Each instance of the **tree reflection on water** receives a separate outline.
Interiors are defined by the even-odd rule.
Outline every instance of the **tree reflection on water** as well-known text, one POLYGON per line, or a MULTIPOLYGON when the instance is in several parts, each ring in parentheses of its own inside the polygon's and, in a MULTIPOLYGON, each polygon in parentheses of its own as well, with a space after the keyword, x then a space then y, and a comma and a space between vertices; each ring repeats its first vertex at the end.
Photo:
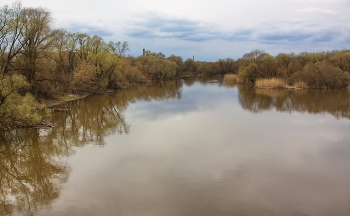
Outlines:
POLYGON ((82 147, 88 144, 92 144, 102 146, 105 144, 104 138, 109 135, 117 133, 122 134, 128 134, 130 130, 130 124, 127 123, 123 114, 129 104, 137 100, 164 100, 172 98, 181 98, 181 89, 182 83, 175 82, 155 83, 147 85, 138 85, 126 90, 122 90, 110 95, 93 95, 83 99, 69 102, 59 105, 57 107, 73 109, 73 112, 67 112, 55 113, 50 120, 57 126, 52 129, 29 129, 31 128, 18 129, 5 133, 0 133, 0 215, 8 215, 18 212, 28 215, 33 215, 41 208, 50 206, 60 195, 60 185, 68 180, 70 171, 70 165, 64 160, 73 154, 75 147, 82 147))
MULTIPOLYGON (((42 208, 48 208, 60 197, 61 185, 68 180, 71 169, 66 159, 73 155, 76 148, 91 144, 101 146, 105 145, 105 137, 114 134, 126 134, 130 132, 131 126, 125 119, 124 113, 130 104, 138 100, 149 101, 153 100, 158 101, 172 99, 182 99, 182 82, 172 82, 149 83, 144 85, 136 85, 109 95, 93 95, 80 100, 72 101, 58 105, 59 108, 73 109, 73 112, 65 112, 55 113, 50 120, 57 126, 52 129, 32 129, 28 128, 14 130, 10 132, 0 134, 0 215, 8 215, 18 213, 29 215, 33 215, 42 208)), ((256 89, 238 85, 238 97, 241 107, 252 112, 260 112, 273 109, 283 112, 289 112, 328 113, 338 118, 350 118, 350 91, 338 90, 284 90, 256 89)), ((184 84, 188 86, 193 85, 193 81, 185 79, 184 84)), ((196 80, 203 84, 213 79, 207 80, 203 79, 196 80)))
POLYGON ((14 130, 8 133, 0 135, 0 140, 1 144, 0 149, 0 164, 1 168, 0 181, 1 186, 0 197, 1 203, 0 205, 1 215, 9 215, 15 210, 21 212, 26 212, 27 216, 38 210, 39 206, 46 206, 51 204, 55 199, 59 197, 60 191, 60 184, 66 181, 69 175, 69 166, 61 160, 60 150, 49 140, 44 137, 40 136, 40 131, 35 129, 26 129, 24 130, 14 130))
POLYGON ((328 113, 338 118, 346 118, 350 119, 350 92, 346 90, 325 90, 311 89, 289 90, 267 89, 259 89, 243 86, 238 86, 239 97, 239 101, 243 109, 253 112, 260 112, 273 109, 282 112, 290 112, 294 111, 301 112, 306 112, 312 114, 321 114, 328 113))

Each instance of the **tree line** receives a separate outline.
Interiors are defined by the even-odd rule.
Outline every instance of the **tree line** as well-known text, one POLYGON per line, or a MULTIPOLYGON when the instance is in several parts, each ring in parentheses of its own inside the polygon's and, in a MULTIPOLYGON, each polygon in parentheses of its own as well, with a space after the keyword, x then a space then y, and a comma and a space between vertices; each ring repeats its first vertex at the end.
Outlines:
POLYGON ((253 84, 258 79, 280 78, 287 82, 290 85, 300 82, 305 82, 309 88, 345 88, 349 86, 350 74, 350 50, 333 51, 314 53, 303 52, 299 54, 292 53, 288 54, 280 53, 274 57, 263 51, 259 50, 255 50, 245 54, 242 58, 237 60, 238 68, 237 72, 240 79, 244 82, 253 84))
POLYGON ((95 35, 91 36, 85 33, 73 33, 63 29, 56 29, 52 28, 53 20, 49 11, 43 8, 22 7, 19 1, 10 6, 3 6, 0 10, 0 128, 10 128, 15 125, 27 126, 35 123, 50 112, 37 101, 43 99, 52 99, 61 94, 81 91, 94 92, 103 92, 128 87, 131 83, 144 82, 148 79, 153 79, 157 80, 181 78, 200 74, 205 75, 214 75, 231 73, 236 74, 246 83, 253 83, 259 78, 280 77, 291 83, 304 80, 310 86, 320 88, 343 88, 349 85, 350 50, 346 50, 320 53, 280 54, 274 57, 260 50, 255 50, 236 60, 230 58, 220 59, 215 62, 205 62, 195 61, 190 58, 186 60, 179 56, 173 55, 167 57, 162 53, 147 51, 137 57, 126 55, 129 47, 127 42, 104 41, 102 37, 95 35))

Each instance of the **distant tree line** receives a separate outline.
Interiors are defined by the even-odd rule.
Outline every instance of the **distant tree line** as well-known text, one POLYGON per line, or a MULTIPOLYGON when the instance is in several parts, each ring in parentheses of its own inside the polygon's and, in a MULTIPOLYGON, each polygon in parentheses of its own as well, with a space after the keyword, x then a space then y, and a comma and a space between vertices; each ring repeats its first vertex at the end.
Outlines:
POLYGON ((52 29, 53 20, 50 12, 42 8, 22 7, 19 1, 10 6, 3 6, 0 10, 0 128, 10 128, 14 125, 26 126, 35 123, 44 115, 48 114, 47 109, 36 101, 43 98, 51 99, 61 94, 79 91, 96 92, 103 92, 120 88, 124 88, 133 83, 143 82, 149 79, 159 80, 181 78, 200 74, 205 75, 215 75, 231 73, 236 74, 246 83, 254 83, 258 78, 280 77, 291 83, 302 80, 310 86, 321 88, 341 88, 349 85, 350 50, 322 53, 279 54, 274 57, 260 50, 254 50, 237 60, 229 59, 220 59, 215 62, 199 62, 190 58, 184 61, 182 57, 173 55, 167 57, 162 53, 146 51, 138 57, 126 56, 129 47, 127 42, 106 42, 98 35, 90 36, 84 33, 71 33, 64 29, 52 29))
POLYGON ((350 70, 350 50, 346 50, 327 52, 312 53, 304 52, 297 54, 292 53, 286 54, 281 53, 274 57, 260 50, 255 50, 251 52, 244 54, 244 56, 236 61, 239 70, 237 71, 239 78, 248 83, 254 83, 257 79, 278 78, 284 79, 288 84, 292 85, 298 82, 305 82, 310 88, 343 88, 348 87, 350 78, 349 74, 350 70))

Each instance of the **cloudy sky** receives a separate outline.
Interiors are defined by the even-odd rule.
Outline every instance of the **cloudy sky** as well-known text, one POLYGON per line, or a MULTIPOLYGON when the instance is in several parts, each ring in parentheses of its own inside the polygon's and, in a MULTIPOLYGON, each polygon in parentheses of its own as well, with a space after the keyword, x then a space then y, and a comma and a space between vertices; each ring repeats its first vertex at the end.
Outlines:
MULTIPOLYGON (((195 60, 204 61, 215 61, 222 58, 231 58, 236 59, 255 49, 260 49, 272 54, 308 51, 312 52, 350 49, 350 0, 344 0, 210 0, 110 0, 22 0, 22 6, 27 7, 43 7, 51 11, 55 28, 64 28, 72 32, 77 32, 100 35, 107 41, 128 41, 130 49, 128 54, 139 57, 143 48, 156 52, 162 52, 168 56, 172 54, 181 56, 185 59, 195 56, 195 60)), ((14 3, 14 0, 2 0, 1 6, 14 3)))

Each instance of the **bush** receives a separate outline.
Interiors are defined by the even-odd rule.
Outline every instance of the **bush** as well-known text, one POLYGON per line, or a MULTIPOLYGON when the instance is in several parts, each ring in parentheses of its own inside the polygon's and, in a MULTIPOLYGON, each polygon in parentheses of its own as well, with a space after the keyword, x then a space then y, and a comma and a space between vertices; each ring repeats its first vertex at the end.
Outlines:
POLYGON ((97 76, 101 73, 100 72, 96 66, 91 63, 89 63, 85 61, 83 61, 76 67, 73 73, 73 81, 72 83, 75 88, 81 89, 92 90, 96 88, 96 87, 97 86, 93 87, 97 80, 97 76))
POLYGON ((227 83, 237 83, 238 81, 238 76, 235 74, 225 74, 224 77, 224 82, 227 83))
POLYGON ((23 92, 30 87, 24 76, 20 75, 13 75, 0 78, 0 84, 1 82, 0 91, 0 130, 7 130, 14 127, 19 126, 30 126, 40 122, 43 116, 49 115, 49 110, 45 106, 38 103, 33 96, 29 93, 22 95, 21 92, 23 92))
POLYGON ((324 62, 310 63, 305 65, 302 71, 299 71, 292 75, 292 79, 295 83, 299 81, 305 82, 309 86, 315 88, 346 88, 349 84, 350 77, 348 72, 343 72, 340 68, 332 66, 328 62, 322 61, 324 62))
POLYGON ((258 65, 256 63, 252 63, 247 66, 242 68, 240 68, 238 75, 239 79, 242 80, 243 83, 254 84, 256 79, 258 78, 258 65))

